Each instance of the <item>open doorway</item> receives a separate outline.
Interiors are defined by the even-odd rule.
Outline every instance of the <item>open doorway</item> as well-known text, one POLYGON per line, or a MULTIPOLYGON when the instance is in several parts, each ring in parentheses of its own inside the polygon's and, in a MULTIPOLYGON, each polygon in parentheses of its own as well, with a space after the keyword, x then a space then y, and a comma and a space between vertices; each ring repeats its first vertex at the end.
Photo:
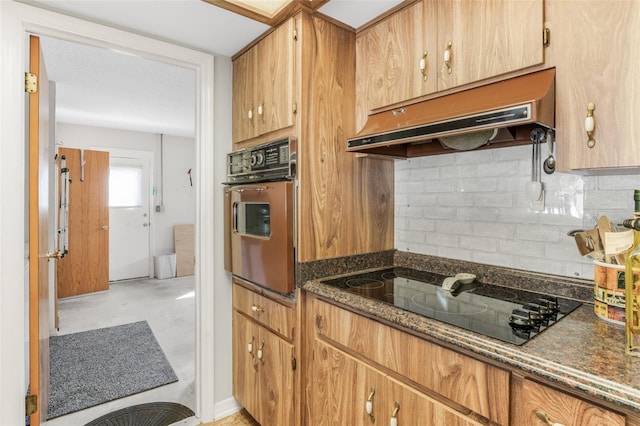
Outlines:
MULTIPOLYGON (((230 292, 227 286, 210 284, 229 282, 222 268, 222 244, 214 237, 222 232, 222 211, 214 207, 222 202, 222 192, 211 191, 223 181, 225 144, 213 144, 213 140, 230 140, 230 119, 223 108, 214 110, 214 103, 230 104, 231 94, 223 89, 230 86, 230 62, 222 58, 222 67, 214 67, 214 56, 180 46, 14 2, 0 2, 2 29, 0 36, 0 49, 3 59, 0 63, 1 74, 5 82, 24 80, 25 34, 33 33, 130 51, 163 62, 182 65, 196 72, 196 94, 197 114, 195 139, 197 167, 195 177, 198 181, 196 221, 198 232, 195 238, 196 250, 195 284, 196 290, 196 377, 197 416, 205 422, 215 418, 217 400, 225 398, 230 387, 228 373, 230 362, 227 342, 230 338, 225 321, 231 311, 227 308, 230 292), (217 340, 223 339, 214 352, 213 336, 215 328, 217 340), (214 94, 214 85, 223 90, 214 94), (214 127, 214 120, 221 124, 214 127)), ((24 174, 25 154, 25 95, 12 85, 13 90, 4 91, 0 101, 1 119, 0 134, 2 140, 9 141, 0 146, 0 179, 3 183, 3 197, 17 201, 16 208, 2 213, 2 254, 0 274, 3 283, 13 283, 6 288, 0 301, 0 337, 3 347, 1 393, 7 396, 0 401, 0 416, 5 424, 21 424, 24 420, 24 397, 26 393, 24 370, 29 361, 24 350, 24 328, 16 326, 29 310, 24 303, 27 290, 21 283, 25 272, 23 266, 24 252, 15 248, 24 246, 26 229, 24 198, 25 184, 20 177, 24 174)))
MULTIPOLYGON (((109 74, 125 74, 135 79, 136 71, 148 76, 146 83, 150 86, 152 77, 165 78, 164 85, 172 85, 168 78, 185 78, 191 86, 195 86, 195 74, 192 70, 175 71, 173 66, 155 62, 150 66, 159 68, 172 67, 168 75, 146 69, 151 61, 122 53, 52 38, 43 37, 42 43, 45 59, 49 58, 51 79, 56 84, 56 110, 62 112, 56 119, 55 141, 59 152, 78 151, 83 157, 90 152, 103 152, 108 154, 109 220, 105 230, 109 233, 108 267, 109 285, 106 291, 82 293, 77 297, 59 299, 58 330, 51 330, 54 334, 65 335, 142 321, 147 322, 178 377, 178 382, 145 392, 52 419, 48 425, 83 424, 114 410, 145 402, 168 401, 181 403, 195 411, 195 277, 154 279, 154 255, 173 252, 173 226, 195 222, 197 183, 188 171, 195 170, 195 141, 193 137, 161 134, 163 127, 154 132, 150 120, 139 126, 130 112, 125 121, 112 116, 113 109, 138 108, 130 87, 125 89, 127 107, 118 106, 118 79, 100 82, 98 72, 89 72, 95 86, 105 85, 110 99, 102 102, 106 117, 103 124, 97 113, 87 114, 87 110, 74 110, 74 85, 78 76, 72 71, 80 62, 86 68, 94 64, 111 66, 109 74), (171 184, 166 184, 165 176, 169 178, 171 184)), ((79 177, 87 175, 93 164, 82 161, 75 163, 82 173, 76 170, 70 186, 88 185, 79 177)), ((176 108, 182 102, 172 98, 168 89, 166 99, 155 99, 176 108)), ((100 263, 93 252, 84 253, 90 265, 100 263)), ((79 248, 69 244, 70 255, 79 248)), ((195 94, 191 91, 191 104, 195 106, 195 94)), ((84 205, 81 209, 91 209, 92 205, 84 205)), ((59 267, 68 259, 58 260, 59 267)), ((100 90, 95 90, 93 96, 98 97, 100 90)), ((195 117, 191 123, 195 129, 195 117)))

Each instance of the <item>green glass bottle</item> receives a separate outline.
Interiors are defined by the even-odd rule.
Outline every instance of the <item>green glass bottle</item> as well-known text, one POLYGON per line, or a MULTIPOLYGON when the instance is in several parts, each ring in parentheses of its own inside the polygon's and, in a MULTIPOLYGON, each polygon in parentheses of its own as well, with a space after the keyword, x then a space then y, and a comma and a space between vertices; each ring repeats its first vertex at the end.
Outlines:
POLYGON ((628 219, 623 222, 624 226, 634 230, 634 242, 632 248, 625 255, 625 311, 626 333, 626 353, 635 356, 640 356, 640 229, 640 190, 634 190, 634 219, 628 219))

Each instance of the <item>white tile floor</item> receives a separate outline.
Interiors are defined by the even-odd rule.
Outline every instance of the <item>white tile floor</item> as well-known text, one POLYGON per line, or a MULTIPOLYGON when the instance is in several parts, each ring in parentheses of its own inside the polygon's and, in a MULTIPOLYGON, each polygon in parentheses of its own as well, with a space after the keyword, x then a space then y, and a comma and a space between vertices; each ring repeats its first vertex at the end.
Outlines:
POLYGON ((129 323, 143 320, 147 321, 179 379, 178 382, 53 419, 47 422, 47 426, 81 426, 94 419, 110 412, 129 406, 147 402, 179 402, 195 411, 194 375, 195 355, 195 321, 194 276, 189 276, 163 280, 151 279, 134 280, 112 283, 108 291, 61 300, 59 304, 60 335, 129 323))

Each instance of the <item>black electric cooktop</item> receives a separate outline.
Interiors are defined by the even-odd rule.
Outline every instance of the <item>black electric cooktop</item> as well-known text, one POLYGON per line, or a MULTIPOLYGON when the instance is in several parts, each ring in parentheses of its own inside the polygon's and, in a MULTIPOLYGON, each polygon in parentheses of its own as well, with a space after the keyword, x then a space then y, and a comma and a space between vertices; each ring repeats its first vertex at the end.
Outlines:
POLYGON ((446 276, 438 274, 405 268, 395 267, 387 269, 341 277, 322 282, 362 296, 375 299, 420 315, 447 323, 516 345, 521 345, 534 337, 580 306, 580 302, 532 292, 485 284, 475 281, 469 284, 463 284, 452 291, 443 290, 442 284, 446 276))

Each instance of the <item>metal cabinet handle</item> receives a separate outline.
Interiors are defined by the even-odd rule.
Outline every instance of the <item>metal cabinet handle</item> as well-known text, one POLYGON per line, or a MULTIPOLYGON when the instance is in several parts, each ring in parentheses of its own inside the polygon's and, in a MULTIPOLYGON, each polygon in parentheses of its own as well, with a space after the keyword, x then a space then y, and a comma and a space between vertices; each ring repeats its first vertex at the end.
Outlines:
POLYGON ((253 109, 255 107, 252 107, 248 110, 247 117, 250 121, 253 121, 254 114, 253 109))
POLYGON ((255 312, 264 312, 264 309, 258 306, 254 305, 252 305, 251 308, 252 311, 255 312))
POLYGON ((371 421, 371 423, 375 423, 375 417, 373 414, 373 397, 375 394, 375 389, 373 386, 365 404, 365 410, 367 414, 368 414, 371 421))
POLYGON ((588 138, 587 143, 588 148, 593 148, 596 142, 593 137, 593 133, 595 129, 595 119, 593 115, 595 109, 595 105, 593 102, 589 102, 587 109, 587 115, 585 119, 585 130, 587 134, 588 138))
POLYGON ((394 409, 391 415, 390 422, 390 426, 397 426, 398 424, 398 422, 397 415, 400 408, 400 404, 396 401, 394 405, 394 409))
POLYGON ((449 41, 443 55, 444 63, 447 68, 448 75, 452 73, 451 59, 452 51, 452 43, 453 42, 449 41))
POLYGON ((564 426, 564 425, 552 421, 548 415, 548 414, 541 410, 535 410, 535 415, 547 425, 550 426, 564 426))
POLYGON ((423 76, 423 81, 427 82, 428 78, 427 67, 427 60, 428 52, 424 51, 423 55, 419 62, 419 69, 423 76))

